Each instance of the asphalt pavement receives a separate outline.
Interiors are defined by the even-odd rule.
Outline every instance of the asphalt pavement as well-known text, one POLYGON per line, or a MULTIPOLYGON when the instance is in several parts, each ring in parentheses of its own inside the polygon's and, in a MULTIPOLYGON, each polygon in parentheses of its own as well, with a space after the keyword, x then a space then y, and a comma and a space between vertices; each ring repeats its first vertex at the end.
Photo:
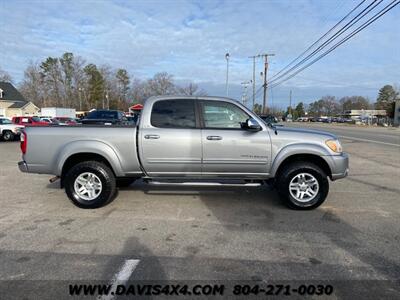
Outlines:
POLYGON ((267 187, 253 188, 194 188, 149 187, 141 181, 120 190, 117 198, 108 206, 94 210, 76 209, 56 183, 51 184, 47 181, 51 176, 20 173, 16 165, 20 157, 19 144, 0 142, 0 282, 1 299, 54 299, 68 298, 68 284, 76 282, 112 282, 128 269, 131 282, 150 281, 160 283, 182 282, 187 284, 220 282, 227 284, 237 281, 253 285, 266 285, 271 282, 296 284, 331 283, 335 289, 329 299, 357 299, 400 298, 400 207, 399 194, 400 162, 399 131, 386 128, 371 129, 322 124, 290 124, 324 129, 340 136, 344 148, 350 155, 350 175, 345 179, 331 182, 330 193, 325 203, 317 210, 302 212, 289 210, 281 204, 276 192, 267 187))
POLYGON ((285 123, 284 122, 285 126, 294 127, 298 126, 321 130, 325 130, 335 134, 340 138, 344 138, 354 140, 387 145, 390 146, 396 146, 400 147, 400 129, 398 128, 367 126, 354 126, 352 125, 332 123, 333 124, 319 123, 305 123, 293 122, 291 123, 285 123))

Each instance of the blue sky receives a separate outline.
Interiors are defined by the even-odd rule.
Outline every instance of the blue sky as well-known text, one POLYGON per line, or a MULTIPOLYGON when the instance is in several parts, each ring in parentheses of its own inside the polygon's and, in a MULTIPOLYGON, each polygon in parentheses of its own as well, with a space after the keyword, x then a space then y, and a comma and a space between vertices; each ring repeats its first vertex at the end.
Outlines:
MULTIPOLYGON (((146 78, 162 70, 173 74, 178 83, 193 81, 213 95, 224 95, 226 62, 224 56, 226 52, 230 52, 230 96, 240 99, 242 90, 240 83, 252 79, 252 62, 247 56, 265 52, 272 52, 276 54, 270 61, 270 74, 277 72, 331 27, 360 1, 338 0, 311 1, 307 0, 257 1, 54 1, 26 1, 0 0, 0 49, 1 53, 0 67, 10 73, 17 83, 22 80, 24 70, 29 61, 40 61, 49 56, 59 56, 66 51, 71 52, 99 65, 108 64, 116 68, 125 68, 135 77, 146 78)), ((274 105, 283 107, 288 104, 289 91, 293 90, 294 102, 304 101, 309 102, 328 94, 340 97, 346 95, 363 95, 375 100, 378 89, 385 84, 400 84, 400 5, 365 30, 305 71, 271 91, 269 99, 274 105)), ((257 62, 257 74, 263 69, 262 61, 257 62)), ((257 86, 261 85, 261 77, 257 75, 257 86)))

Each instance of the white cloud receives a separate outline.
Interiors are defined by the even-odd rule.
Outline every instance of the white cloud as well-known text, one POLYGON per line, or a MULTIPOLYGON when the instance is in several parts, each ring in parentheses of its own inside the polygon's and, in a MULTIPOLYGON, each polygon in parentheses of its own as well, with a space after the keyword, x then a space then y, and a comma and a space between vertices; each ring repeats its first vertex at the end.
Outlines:
MULTIPOLYGON (((179 80, 193 80, 210 87, 217 93, 223 93, 224 89, 226 63, 224 57, 226 51, 231 53, 230 79, 237 97, 240 93, 239 82, 252 78, 252 63, 248 56, 267 51, 274 51, 276 56, 271 59, 270 70, 272 74, 280 69, 327 30, 354 6, 355 2, 317 1, 203 1, 198 2, 180 1, 137 1, 133 2, 87 1, 76 2, 46 1, 19 1, 5 2, 1 4, 3 11, 12 11, 12 18, 1 18, 0 23, 1 57, 0 65, 11 73, 18 81, 22 78, 24 69, 29 60, 41 60, 50 55, 59 56, 68 50, 94 63, 126 68, 135 75, 149 76, 158 71, 169 71, 179 80)), ((283 91, 298 86, 317 97, 322 91, 334 88, 323 80, 337 83, 343 87, 356 86, 376 87, 399 80, 400 56, 399 30, 395 30, 400 15, 398 9, 394 9, 356 37, 300 75, 321 81, 306 80, 296 77, 281 87, 283 91)), ((260 60, 257 65, 258 73, 263 68, 260 60)))

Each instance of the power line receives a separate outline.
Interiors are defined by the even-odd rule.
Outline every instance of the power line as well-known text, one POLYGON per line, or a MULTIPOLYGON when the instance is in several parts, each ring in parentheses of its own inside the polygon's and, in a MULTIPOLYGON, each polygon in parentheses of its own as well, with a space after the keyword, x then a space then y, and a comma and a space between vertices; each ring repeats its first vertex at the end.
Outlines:
MULTIPOLYGON (((363 0, 347 14, 329 30, 322 36, 310 46, 303 52, 286 66, 283 69, 276 73, 271 77, 272 81, 274 81, 274 78, 277 76, 290 66, 296 61, 300 58, 311 49, 320 41, 331 32, 346 19, 359 7, 367 0, 363 0)), ((253 91, 253 95, 254 99, 256 98, 263 88, 265 84, 265 83, 254 93, 253 91)), ((377 0, 373 1, 376 2, 377 0)), ((258 57, 260 56, 259 54, 258 57)))
POLYGON ((313 48, 319 42, 331 32, 338 26, 346 19, 359 7, 367 0, 363 0, 347 14, 338 22, 330 29, 323 35, 310 46, 298 56, 287 65, 281 70, 272 76, 271 79, 272 79, 279 75, 280 74, 295 62, 302 57, 303 57, 303 55, 313 48))
POLYGON ((394 0, 373 16, 341 40, 329 49, 312 61, 303 67, 299 69, 299 70, 278 82, 271 85, 270 87, 275 87, 292 78, 299 73, 327 55, 345 42, 354 36, 384 15, 400 3, 400 1, 398 0, 394 0))
POLYGON ((306 57, 299 62, 288 70, 287 71, 271 80, 270 83, 275 82, 297 68, 302 64, 306 62, 316 55, 335 40, 343 34, 354 25, 369 13, 384 0, 375 0, 354 17, 339 30, 332 36, 306 57))

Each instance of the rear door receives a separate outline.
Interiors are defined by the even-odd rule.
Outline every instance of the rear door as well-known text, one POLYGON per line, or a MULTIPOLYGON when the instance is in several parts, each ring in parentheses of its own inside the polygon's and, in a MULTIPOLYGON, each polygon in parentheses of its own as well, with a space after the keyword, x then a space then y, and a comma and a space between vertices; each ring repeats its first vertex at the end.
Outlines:
POLYGON ((202 171, 203 176, 213 176, 244 178, 259 177, 263 175, 267 175, 269 168, 271 148, 269 134, 266 128, 260 131, 254 132, 242 128, 241 124, 251 117, 239 106, 231 102, 217 101, 207 101, 205 100, 200 102, 200 109, 202 118, 202 128, 203 166, 202 171))
POLYGON ((149 122, 144 121, 140 129, 140 154, 141 162, 147 174, 151 176, 163 176, 174 177, 189 176, 194 177, 201 176, 201 161, 202 157, 201 136, 201 130, 199 127, 199 122, 196 116, 196 106, 194 100, 184 99, 169 99, 167 100, 159 100, 153 103, 149 122))

